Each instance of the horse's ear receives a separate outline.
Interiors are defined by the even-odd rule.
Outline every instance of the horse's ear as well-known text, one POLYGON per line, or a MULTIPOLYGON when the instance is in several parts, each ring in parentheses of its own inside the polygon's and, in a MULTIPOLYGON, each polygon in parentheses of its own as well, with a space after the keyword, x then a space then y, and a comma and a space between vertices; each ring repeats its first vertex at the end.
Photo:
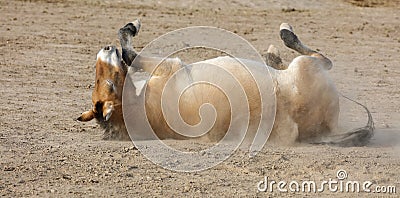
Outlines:
POLYGON ((90 111, 83 112, 81 116, 76 119, 77 120, 82 122, 86 122, 92 120, 95 116, 95 112, 94 114, 93 110, 88 110, 90 111))

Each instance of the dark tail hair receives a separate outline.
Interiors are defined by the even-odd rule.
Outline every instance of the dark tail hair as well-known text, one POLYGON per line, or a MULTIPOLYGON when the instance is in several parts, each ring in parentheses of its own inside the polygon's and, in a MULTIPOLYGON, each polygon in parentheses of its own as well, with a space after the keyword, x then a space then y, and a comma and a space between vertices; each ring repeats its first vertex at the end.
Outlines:
POLYGON ((312 142, 312 144, 318 144, 329 145, 346 147, 357 146, 365 146, 373 136, 375 128, 372 116, 370 112, 366 106, 348 97, 341 94, 341 96, 363 107, 366 111, 368 115, 368 121, 365 127, 357 128, 343 134, 340 134, 327 136, 327 140, 325 141, 316 142, 312 142))

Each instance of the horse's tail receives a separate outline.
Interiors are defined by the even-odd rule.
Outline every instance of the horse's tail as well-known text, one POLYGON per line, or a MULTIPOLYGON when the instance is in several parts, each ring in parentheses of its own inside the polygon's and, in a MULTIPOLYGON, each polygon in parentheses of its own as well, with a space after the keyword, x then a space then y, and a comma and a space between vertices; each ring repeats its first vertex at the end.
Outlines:
POLYGON ((366 110, 368 117, 368 121, 365 127, 357 128, 343 134, 339 134, 331 135, 326 137, 326 140, 317 142, 312 142, 312 144, 319 144, 330 145, 347 147, 356 146, 365 146, 370 140, 373 137, 375 128, 372 116, 370 112, 366 106, 348 97, 341 94, 341 96, 361 106, 366 110))

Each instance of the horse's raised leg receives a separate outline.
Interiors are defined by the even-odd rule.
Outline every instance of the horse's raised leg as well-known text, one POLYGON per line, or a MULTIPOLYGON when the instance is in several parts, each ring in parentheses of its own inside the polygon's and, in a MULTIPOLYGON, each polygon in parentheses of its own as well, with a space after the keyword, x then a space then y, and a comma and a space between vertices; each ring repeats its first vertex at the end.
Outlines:
POLYGON ((282 63, 282 59, 281 59, 279 51, 274 45, 270 45, 267 52, 266 62, 268 66, 272 67, 278 70, 283 70, 287 69, 287 66, 282 63))
POLYGON ((137 35, 140 29, 141 23, 139 19, 138 19, 133 22, 127 24, 119 30, 118 34, 122 50, 122 57, 124 62, 129 66, 131 66, 132 62, 137 55, 138 54, 134 51, 132 42, 132 38, 137 35))
POLYGON ((318 52, 314 50, 313 50, 306 46, 301 42, 293 31, 293 29, 290 25, 286 23, 282 23, 280 26, 280 36, 284 43, 287 47, 294 50, 303 55, 311 56, 316 58, 321 61, 322 61, 324 69, 329 70, 332 68, 332 62, 327 58, 318 52))

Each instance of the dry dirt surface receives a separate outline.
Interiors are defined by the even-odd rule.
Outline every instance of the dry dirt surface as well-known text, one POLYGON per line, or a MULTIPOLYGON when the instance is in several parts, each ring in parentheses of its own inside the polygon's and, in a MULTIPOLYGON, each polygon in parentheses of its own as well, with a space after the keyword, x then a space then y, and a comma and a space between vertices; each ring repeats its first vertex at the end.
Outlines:
MULTIPOLYGON (((357 193, 331 192, 326 188, 325 192, 278 192, 275 186, 274 192, 259 192, 256 185, 266 176, 273 181, 314 181, 318 184, 324 180, 337 179, 336 174, 339 169, 347 170, 348 180, 371 181, 373 186, 394 186, 400 191, 400 131, 400 60, 400 4, 398 0, 300 1, 283 0, 251 1, 174 1, 151 1, 57 0, 8 1, 0 0, 0 165, 0 195, 8 197, 163 197, 353 197, 398 196, 400 192, 395 193, 357 193), (286 64, 297 55, 283 46, 278 33, 280 23, 287 22, 293 25, 296 32, 307 45, 324 53, 335 63, 330 73, 340 91, 368 106, 374 118, 377 131, 369 146, 344 148, 327 146, 297 145, 290 147, 274 147, 267 145, 255 158, 249 158, 245 150, 239 150, 230 158, 218 166, 201 172, 191 173, 172 172, 159 167, 148 160, 128 141, 102 141, 102 131, 95 122, 81 123, 74 120, 85 110, 89 109, 94 81, 94 70, 95 56, 99 49, 109 44, 117 45, 117 30, 126 23, 140 17, 143 26, 135 42, 135 47, 138 51, 158 36, 176 29, 196 25, 216 26, 234 32, 248 40, 261 54, 265 54, 270 43, 278 47, 286 64)), ((364 112, 341 108, 344 115, 341 120, 352 128, 364 125, 366 116, 364 112)), ((171 141, 179 147, 189 149, 193 143, 171 141)))

